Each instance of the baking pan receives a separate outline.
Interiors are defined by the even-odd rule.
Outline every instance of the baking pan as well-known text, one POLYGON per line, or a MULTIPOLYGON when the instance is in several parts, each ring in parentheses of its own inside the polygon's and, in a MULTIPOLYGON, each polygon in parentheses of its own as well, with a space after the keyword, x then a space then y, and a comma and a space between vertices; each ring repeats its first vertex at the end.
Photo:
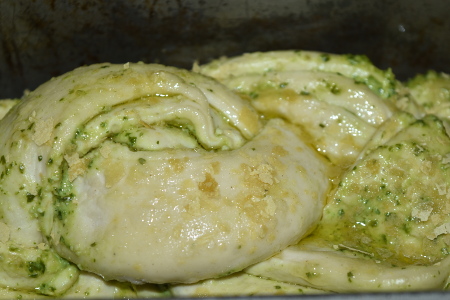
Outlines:
MULTIPOLYGON (((450 73, 450 0, 353 1, 349 0, 232 0, 79 0, 75 1, 39 0, 0 0, 0 98, 20 97, 24 90, 34 88, 51 78, 79 66, 100 62, 124 63, 141 61, 149 63, 156 62, 190 69, 194 61, 205 63, 221 56, 233 56, 248 52, 273 50, 296 49, 342 53, 365 54, 381 69, 391 67, 399 79, 405 80, 417 73, 431 69, 450 73)), ((450 298, 450 294, 445 292, 373 294, 256 297, 251 299, 288 299, 292 298, 311 299, 432 299, 450 298)))

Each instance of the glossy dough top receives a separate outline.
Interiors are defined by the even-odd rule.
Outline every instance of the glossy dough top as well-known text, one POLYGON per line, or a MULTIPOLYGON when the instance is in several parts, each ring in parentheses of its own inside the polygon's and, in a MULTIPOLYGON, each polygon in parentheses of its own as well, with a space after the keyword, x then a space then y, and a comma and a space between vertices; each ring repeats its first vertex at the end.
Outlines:
MULTIPOLYGON (((242 269, 273 255, 302 238, 319 220, 328 188, 327 163, 302 138, 303 132, 297 127, 279 119, 262 122, 250 105, 228 89, 208 77, 187 71, 159 65, 131 64, 122 65, 101 64, 80 68, 51 80, 25 97, 3 121, 11 125, 0 134, 1 141, 8 141, 0 151, 6 163, 14 165, 5 181, 10 198, 4 198, 4 202, 14 203, 14 191, 20 190, 20 206, 16 210, 30 225, 28 236, 34 239, 33 243, 48 241, 58 254, 80 267, 106 278, 141 283, 195 282, 202 279, 222 276, 242 269), (32 214, 23 213, 24 207, 32 214), (39 201, 26 201, 34 197, 39 201)), ((17 239, 26 244, 27 239, 17 233, 17 239)))

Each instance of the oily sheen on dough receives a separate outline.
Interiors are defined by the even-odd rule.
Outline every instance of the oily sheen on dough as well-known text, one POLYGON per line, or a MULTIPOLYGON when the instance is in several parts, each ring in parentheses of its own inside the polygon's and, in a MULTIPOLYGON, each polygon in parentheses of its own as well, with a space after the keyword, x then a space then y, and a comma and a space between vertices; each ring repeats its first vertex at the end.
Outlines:
POLYGON ((177 282, 188 283, 229 274, 272 256, 301 238, 312 229, 320 217, 328 187, 327 164, 303 139, 299 128, 279 119, 265 121, 245 102, 234 93, 210 78, 184 70, 159 65, 133 64, 120 65, 100 64, 79 68, 53 79, 26 96, 3 121, 12 125, 0 135, 0 140, 4 143, 0 152, 6 163, 18 166, 11 169, 6 201, 13 203, 17 197, 22 197, 21 207, 32 213, 23 217, 36 220, 29 232, 36 240, 48 243, 63 257, 85 270, 119 281, 163 283, 177 282), (26 202, 32 195, 37 201, 26 202))

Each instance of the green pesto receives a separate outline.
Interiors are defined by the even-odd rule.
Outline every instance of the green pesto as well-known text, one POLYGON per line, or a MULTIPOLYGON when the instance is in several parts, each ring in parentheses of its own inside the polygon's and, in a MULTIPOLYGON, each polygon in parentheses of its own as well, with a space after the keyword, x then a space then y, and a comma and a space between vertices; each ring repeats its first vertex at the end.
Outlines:
POLYGON ((353 273, 351 271, 347 273, 347 277, 349 282, 352 282, 354 277, 355 277, 353 273))
POLYGON ((32 194, 28 192, 27 191, 26 196, 27 203, 29 203, 33 201, 35 198, 37 196, 32 194))
POLYGON ((252 99, 257 99, 259 97, 259 93, 255 92, 256 91, 252 91, 249 93, 249 97, 252 99))
POLYGON ((19 291, 24 292, 31 292, 43 295, 52 296, 56 296, 61 294, 77 280, 79 271, 71 264, 59 256, 52 249, 42 249, 38 247, 19 247, 10 241, 0 246, 0 266, 9 276, 3 276, 2 286, 10 286, 19 291))
POLYGON ((443 213, 447 208, 447 191, 450 192, 450 188, 442 193, 436 185, 450 186, 450 165, 441 159, 450 152, 450 141, 440 120, 433 116, 428 116, 422 120, 415 122, 395 136, 385 145, 376 148, 370 152, 345 174, 324 210, 323 219, 312 237, 329 241, 332 245, 339 244, 370 254, 374 259, 387 260, 397 265, 418 264, 432 264, 438 262, 448 254, 446 241, 442 235, 434 233, 434 229, 450 221, 448 214, 443 213), (433 215, 439 215, 440 223, 433 224, 433 215))
POLYGON ((84 127, 81 127, 76 129, 75 134, 73 141, 80 140, 87 140, 89 138, 89 134, 86 132, 84 127))
POLYGON ((130 147, 134 147, 136 143, 137 139, 137 137, 133 136, 132 137, 130 133, 127 134, 128 138, 129 144, 130 147))
POLYGON ((58 186, 54 187, 53 192, 53 203, 55 220, 60 222, 64 225, 67 221, 67 217, 72 214, 74 210, 76 205, 73 200, 74 200, 76 196, 74 193, 72 182, 69 180, 68 171, 68 167, 67 162, 64 161, 62 165, 61 164, 62 174, 58 186))
POLYGON ((22 163, 20 163, 19 166, 19 172, 22 174, 24 174, 25 170, 25 165, 22 163))
POLYGON ((321 54, 319 58, 322 64, 321 70, 340 74, 347 77, 354 79, 356 83, 361 83, 366 85, 374 92, 383 98, 388 98, 393 96, 397 93, 396 88, 397 83, 394 75, 391 69, 383 70, 377 68, 370 60, 367 56, 350 54, 343 55, 321 54))
POLYGON ((306 277, 310 279, 315 277, 319 276, 319 273, 318 273, 314 271, 310 272, 307 272, 305 273, 306 277))
POLYGON ((320 53, 320 58, 321 58, 323 62, 328 62, 330 59, 330 55, 326 53, 322 53, 321 55, 320 53))
POLYGON ((347 59, 348 63, 352 65, 362 65, 371 64, 371 62, 369 58, 365 55, 346 54, 342 56, 346 59, 347 59))
POLYGON ((28 276, 34 278, 35 278, 45 273, 46 268, 45 264, 40 257, 35 261, 27 261, 26 264, 28 271, 28 276))
POLYGON ((336 95, 340 94, 342 90, 341 89, 336 83, 332 82, 325 81, 325 86, 332 94, 336 95))
POLYGON ((429 71, 424 74, 419 74, 409 80, 406 84, 415 100, 424 108, 426 113, 435 114, 445 119, 450 119, 450 109, 449 105, 450 101, 450 77, 448 74, 440 73, 433 71, 429 71))

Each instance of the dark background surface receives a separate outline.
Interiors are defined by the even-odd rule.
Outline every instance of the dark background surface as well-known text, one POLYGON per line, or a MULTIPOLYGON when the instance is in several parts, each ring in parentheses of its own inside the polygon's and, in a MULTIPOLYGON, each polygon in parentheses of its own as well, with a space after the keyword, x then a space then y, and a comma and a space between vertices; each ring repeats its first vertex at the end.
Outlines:
POLYGON ((20 97, 26 88, 33 89, 53 76, 57 76, 78 66, 98 62, 124 63, 130 61, 155 62, 189 68, 196 59, 202 63, 223 55, 232 56, 245 52, 284 49, 300 49, 344 53, 365 54, 380 68, 392 67, 398 78, 405 79, 416 73, 432 69, 450 73, 450 0, 351 1, 347 0, 219 0, 76 0, 0 0, 0 98, 20 97))

